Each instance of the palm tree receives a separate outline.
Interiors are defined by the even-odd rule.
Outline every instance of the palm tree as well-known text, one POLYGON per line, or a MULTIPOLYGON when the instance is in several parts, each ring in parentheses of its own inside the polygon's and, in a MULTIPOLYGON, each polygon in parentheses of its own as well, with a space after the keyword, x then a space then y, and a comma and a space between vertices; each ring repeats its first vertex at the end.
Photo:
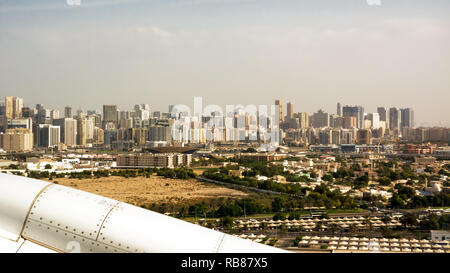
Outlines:
POLYGON ((385 224, 389 223, 390 221, 391 223, 391 217, 390 217, 387 215, 386 215, 382 217, 381 221, 385 224))
POLYGON ((322 223, 321 222, 317 222, 317 223, 314 229, 317 231, 320 231, 322 228, 322 223))
POLYGON ((372 224, 370 220, 370 216, 366 216, 365 220, 364 218, 364 223, 366 226, 367 233, 371 233, 370 232, 372 229, 372 224))
POLYGON ((338 227, 337 224, 333 223, 329 225, 330 232, 331 230, 334 234, 336 232, 338 227))
POLYGON ((354 224, 350 224, 349 227, 349 229, 350 233, 354 234, 355 232, 356 234, 357 228, 356 224, 352 223, 354 224))

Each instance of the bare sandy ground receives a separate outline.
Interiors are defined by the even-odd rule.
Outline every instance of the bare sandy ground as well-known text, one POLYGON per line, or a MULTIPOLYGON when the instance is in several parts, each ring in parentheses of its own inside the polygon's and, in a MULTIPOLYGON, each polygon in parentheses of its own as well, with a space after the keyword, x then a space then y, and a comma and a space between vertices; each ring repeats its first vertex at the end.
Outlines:
POLYGON ((143 177, 127 178, 113 176, 109 177, 86 179, 55 178, 58 184, 101 195, 138 206, 145 205, 166 203, 177 204, 191 204, 201 200, 224 197, 239 198, 247 196, 244 192, 215 185, 207 184, 194 179, 188 180, 171 179, 155 176, 148 178, 143 177))

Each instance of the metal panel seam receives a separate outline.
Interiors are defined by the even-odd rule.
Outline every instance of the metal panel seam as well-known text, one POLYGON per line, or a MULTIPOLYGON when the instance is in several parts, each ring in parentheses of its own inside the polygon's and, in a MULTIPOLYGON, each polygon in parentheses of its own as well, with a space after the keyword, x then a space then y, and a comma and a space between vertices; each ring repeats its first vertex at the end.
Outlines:
POLYGON ((122 202, 118 201, 117 200, 116 204, 114 204, 105 216, 103 220, 97 233, 97 237, 96 237, 95 241, 98 241, 98 239, 100 235, 104 223, 109 216, 109 215, 112 211, 115 208, 122 202))
MULTIPOLYGON (((21 237, 25 227, 27 221, 29 217, 31 211, 36 201, 41 194, 47 189, 52 186, 53 186, 53 184, 49 184, 39 191, 39 192, 35 197, 30 205, 29 209, 28 210, 23 224, 19 235, 19 239, 21 237)), ((18 241, 17 239, 16 242, 18 241)))
POLYGON ((222 238, 220 239, 217 246, 215 250, 215 253, 218 253, 225 238, 226 234, 224 234, 220 237, 222 238))
MULTIPOLYGON (((16 253, 18 253, 20 249, 24 244, 25 242, 25 238, 22 243, 23 244, 19 244, 21 245, 17 248, 16 253)), ((20 238, 19 239, 20 241, 20 238)))
POLYGON ((45 247, 43 248, 47 248, 54 251, 58 253, 65 253, 65 252, 61 250, 46 244, 40 242, 36 240, 29 238, 25 238, 24 236, 24 244, 26 240, 27 241, 28 241, 40 246, 45 247))

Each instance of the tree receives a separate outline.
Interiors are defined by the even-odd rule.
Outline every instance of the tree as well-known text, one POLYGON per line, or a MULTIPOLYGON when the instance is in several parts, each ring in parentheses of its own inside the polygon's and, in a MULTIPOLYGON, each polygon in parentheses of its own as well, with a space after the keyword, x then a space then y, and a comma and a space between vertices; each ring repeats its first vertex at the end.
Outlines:
POLYGON ((302 236, 300 235, 296 237, 294 241, 294 246, 298 246, 300 241, 302 240, 302 236))
POLYGON ((372 227, 372 223, 369 216, 367 216, 363 221, 366 226, 367 231, 371 231, 372 227))
POLYGON ((333 177, 333 176, 329 174, 326 174, 322 176, 322 180, 330 182, 332 182, 334 178, 333 177))
POLYGON ((287 206, 285 206, 287 202, 285 197, 275 197, 273 201, 272 202, 272 211, 274 212, 278 212, 282 211, 282 209, 286 207, 287 206))
POLYGON ((354 224, 349 225, 349 229, 350 233, 354 234, 355 232, 356 234, 357 228, 356 224, 352 223, 354 224))
POLYGON ((274 222, 275 221, 280 220, 285 220, 286 218, 286 214, 281 212, 277 212, 273 217, 274 222))
POLYGON ((231 229, 233 227, 234 221, 233 223, 233 218, 229 216, 226 216, 221 218, 221 224, 224 228, 229 229, 231 229))
POLYGON ((322 229, 322 223, 321 222, 317 222, 314 228, 314 230, 319 231, 322 229))
POLYGON ((385 176, 383 177, 382 177, 377 181, 379 182, 381 186, 389 186, 392 182, 390 178, 385 176))
POLYGON ((390 222, 391 222, 391 217, 387 216, 389 215, 384 215, 381 220, 384 224, 386 224, 390 222))
POLYGON ((384 226, 381 226, 380 229, 382 236, 386 238, 390 238, 393 237, 393 231, 390 229, 384 226))
POLYGON ((405 227, 406 228, 410 226, 414 226, 417 225, 418 221, 417 220, 417 216, 415 214, 409 213, 405 213, 407 214, 404 214, 400 220, 400 221, 405 227))
POLYGON ((397 193, 393 193, 392 198, 391 196, 389 203, 390 201, 390 206, 393 208, 401 208, 405 206, 405 201, 401 198, 400 197, 397 193))
POLYGON ((334 234, 336 232, 338 227, 336 223, 333 223, 329 225, 330 232, 331 230, 334 234))

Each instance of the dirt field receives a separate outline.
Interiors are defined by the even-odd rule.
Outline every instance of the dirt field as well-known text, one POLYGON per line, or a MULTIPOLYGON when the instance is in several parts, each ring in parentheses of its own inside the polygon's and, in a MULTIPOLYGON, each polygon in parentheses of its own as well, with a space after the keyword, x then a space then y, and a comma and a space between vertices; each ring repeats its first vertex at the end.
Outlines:
POLYGON ((200 182, 194 179, 190 180, 167 179, 162 177, 152 176, 149 178, 142 177, 132 178, 127 178, 113 176, 96 179, 82 179, 56 178, 58 184, 101 195, 138 206, 165 203, 178 204, 192 204, 200 201, 206 199, 225 197, 239 198, 247 196, 246 193, 236 190, 200 182))

